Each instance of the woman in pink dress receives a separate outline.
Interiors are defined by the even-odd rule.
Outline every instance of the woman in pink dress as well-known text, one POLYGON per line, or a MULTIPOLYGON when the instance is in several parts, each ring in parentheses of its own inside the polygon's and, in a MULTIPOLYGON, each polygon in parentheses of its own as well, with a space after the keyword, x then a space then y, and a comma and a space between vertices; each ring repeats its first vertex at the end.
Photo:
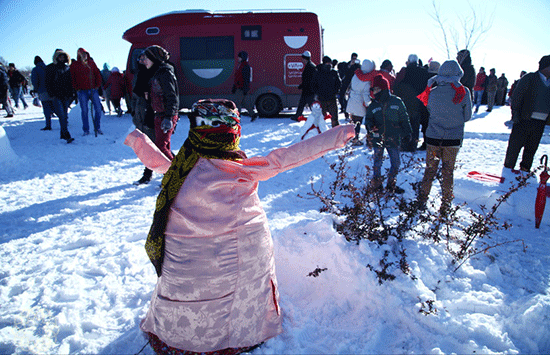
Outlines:
POLYGON ((353 125, 341 125, 315 137, 288 147, 276 149, 264 157, 247 158, 244 152, 239 150, 240 120, 235 104, 227 100, 203 100, 194 104, 193 113, 189 115, 191 125, 188 138, 172 162, 143 134, 136 130, 127 137, 125 144, 132 147, 142 162, 151 169, 165 174, 158 199, 152 226, 146 242, 146 250, 159 276, 146 317, 141 325, 156 352, 173 354, 211 353, 235 354, 249 350, 282 332, 282 318, 279 306, 272 241, 266 215, 261 205, 257 191, 259 181, 264 181, 282 172, 302 165, 346 144, 354 135, 353 125))

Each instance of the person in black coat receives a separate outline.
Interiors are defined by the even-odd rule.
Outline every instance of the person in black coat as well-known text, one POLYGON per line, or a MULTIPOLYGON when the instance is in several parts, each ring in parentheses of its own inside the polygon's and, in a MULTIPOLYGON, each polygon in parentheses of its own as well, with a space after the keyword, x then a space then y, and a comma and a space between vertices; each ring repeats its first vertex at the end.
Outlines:
POLYGON ((69 55, 61 49, 57 49, 54 53, 53 58, 53 62, 46 67, 46 76, 45 78, 46 90, 51 99, 52 99, 54 111, 58 118, 61 127, 60 138, 66 140, 68 144, 75 140, 71 136, 68 130, 68 109, 75 97, 75 92, 72 85, 70 69, 69 65, 70 59, 69 55))
POLYGON ((291 118, 292 120, 297 121, 302 114, 306 104, 311 107, 314 100, 314 91, 312 86, 313 80, 314 75, 317 70, 315 64, 311 60, 311 54, 309 51, 305 51, 302 55, 302 60, 305 66, 302 72, 302 82, 298 88, 302 90, 301 96, 299 102, 296 112, 291 118))
POLYGON ((322 112, 324 116, 327 112, 331 115, 331 121, 332 127, 339 125, 338 118, 338 108, 336 95, 338 94, 341 86, 341 81, 336 70, 332 69, 332 62, 330 57, 326 56, 322 59, 322 64, 318 69, 313 78, 313 89, 321 105, 322 112))
POLYGON ((472 64, 472 60, 470 54, 470 50, 464 49, 457 53, 457 61, 460 65, 464 73, 464 74, 461 80, 461 84, 468 88, 473 98, 473 88, 475 84, 476 78, 476 73, 473 65, 472 64))

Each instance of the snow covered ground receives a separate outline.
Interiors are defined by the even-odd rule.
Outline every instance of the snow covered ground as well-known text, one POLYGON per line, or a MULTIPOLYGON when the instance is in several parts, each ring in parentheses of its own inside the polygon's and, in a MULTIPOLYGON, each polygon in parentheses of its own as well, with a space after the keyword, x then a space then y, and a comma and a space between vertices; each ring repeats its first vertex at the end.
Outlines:
MULTIPOLYGON (((307 165, 288 171, 260 184, 259 193, 270 222, 274 241, 282 310, 285 316, 283 334, 268 341, 253 354, 468 353, 550 353, 550 205, 539 230, 535 229, 533 216, 537 179, 533 178, 528 187, 514 194, 498 212, 499 219, 513 224, 510 230, 492 233, 492 240, 501 243, 517 240, 524 241, 508 243, 473 258, 454 273, 445 246, 412 239, 405 242, 414 278, 399 273, 396 280, 379 285, 375 274, 365 265, 377 263, 384 250, 366 240, 357 245, 348 242, 334 230, 331 216, 319 212, 320 201, 300 197, 310 192, 312 180, 318 188, 324 175, 325 186, 332 176, 327 165, 336 160, 337 151, 307 165), (437 312, 426 316, 421 311, 431 299, 437 312), (306 276, 318 267, 328 269, 316 277, 306 276)), ((30 354, 137 354, 146 343, 138 326, 146 311, 157 276, 143 249, 161 179, 157 174, 149 185, 137 187, 131 184, 141 176, 143 166, 122 140, 132 128, 130 115, 104 117, 102 123, 103 137, 81 136, 80 118, 71 114, 69 130, 76 139, 71 145, 60 139, 57 119, 53 121, 53 131, 39 131, 44 125, 41 109, 32 106, 10 118, 0 118, 0 353, 30 354)), ((497 107, 491 113, 481 112, 469 124, 455 175, 455 201, 474 209, 481 204, 492 205, 509 184, 484 183, 465 177, 471 169, 500 174, 510 129, 503 123, 509 119, 509 107, 497 107)), ((249 156, 264 155, 297 139, 302 124, 285 118, 259 119, 253 123, 244 116, 241 147, 249 156)), ((421 180, 421 172, 399 175, 399 184, 406 189, 406 198, 413 198, 409 182, 421 180)), ((172 141, 176 151, 187 136, 188 124, 183 116, 172 141)), ((372 152, 363 146, 355 149, 355 162, 370 165, 372 152)), ((535 158, 536 167, 542 154, 550 154, 549 126, 535 158)), ((147 346, 141 354, 153 354, 147 346)), ((432 195, 440 189, 436 182, 432 195)))

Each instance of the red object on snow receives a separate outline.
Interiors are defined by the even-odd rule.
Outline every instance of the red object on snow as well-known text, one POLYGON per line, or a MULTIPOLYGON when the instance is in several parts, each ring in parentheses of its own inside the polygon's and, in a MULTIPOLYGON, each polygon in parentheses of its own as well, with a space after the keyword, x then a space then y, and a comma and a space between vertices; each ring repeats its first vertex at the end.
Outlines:
POLYGON ((547 162, 548 162, 548 155, 543 155, 540 163, 544 165, 544 169, 540 175, 540 183, 537 189, 537 193, 535 205, 535 227, 539 228, 541 223, 546 203, 546 199, 548 195, 548 191, 547 182, 550 177, 550 175, 548 172, 547 162))
POLYGON ((330 114, 326 114, 324 117, 325 121, 326 120, 332 119, 332 115, 330 114))
POLYGON ((494 182, 503 183, 505 180, 505 178, 497 175, 486 173, 476 171, 472 171, 467 174, 468 177, 478 180, 483 181, 494 182))
POLYGON ((305 121, 308 119, 302 115, 297 118, 297 120, 300 122, 305 121))

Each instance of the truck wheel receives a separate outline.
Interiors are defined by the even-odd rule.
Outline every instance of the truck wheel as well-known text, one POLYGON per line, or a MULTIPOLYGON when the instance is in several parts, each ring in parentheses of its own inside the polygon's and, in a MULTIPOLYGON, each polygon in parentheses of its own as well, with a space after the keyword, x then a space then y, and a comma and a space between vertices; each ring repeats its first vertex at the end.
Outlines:
POLYGON ((281 104, 279 98, 274 94, 264 94, 257 99, 256 103, 256 107, 260 116, 265 117, 273 117, 277 115, 281 110, 281 104))

